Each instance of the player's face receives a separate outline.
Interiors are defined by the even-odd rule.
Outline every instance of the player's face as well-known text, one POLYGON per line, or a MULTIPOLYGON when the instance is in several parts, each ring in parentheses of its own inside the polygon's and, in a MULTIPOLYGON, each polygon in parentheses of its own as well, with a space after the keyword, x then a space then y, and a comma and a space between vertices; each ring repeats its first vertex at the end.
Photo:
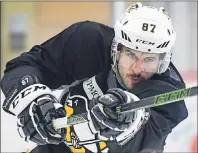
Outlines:
POLYGON ((120 52, 119 58, 118 61, 118 71, 123 83, 129 89, 131 89, 135 83, 136 83, 142 80, 146 80, 148 79, 157 71, 160 59, 160 54, 145 53, 127 48, 128 47, 123 47, 123 48, 120 52))

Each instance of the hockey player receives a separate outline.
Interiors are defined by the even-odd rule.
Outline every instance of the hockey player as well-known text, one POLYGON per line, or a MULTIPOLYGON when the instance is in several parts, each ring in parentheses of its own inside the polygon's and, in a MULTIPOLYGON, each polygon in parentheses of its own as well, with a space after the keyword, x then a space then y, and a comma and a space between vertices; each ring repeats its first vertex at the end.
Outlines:
POLYGON ((88 153, 93 152, 153 152, 162 151, 167 137, 174 127, 176 126, 187 117, 187 111, 184 101, 148 109, 141 109, 134 112, 128 112, 121 114, 115 114, 114 107, 124 103, 134 102, 139 99, 185 87, 185 85, 179 73, 171 61, 172 54, 171 49, 175 42, 176 36, 175 32, 172 26, 170 17, 163 8, 154 8, 138 3, 128 8, 121 18, 116 23, 114 29, 99 23, 88 21, 76 23, 67 28, 57 35, 40 45, 34 46, 30 51, 23 54, 8 62, 6 66, 5 73, 1 82, 1 86, 6 98, 3 105, 4 110, 9 113, 17 116, 18 120, 17 126, 19 134, 27 141, 33 141, 39 145, 31 152, 62 152, 84 152, 88 153), (84 113, 89 120, 87 123, 77 124, 69 127, 56 130, 54 129, 52 120, 61 117, 84 113), (55 96, 52 91, 58 88, 60 92, 59 96, 55 96))

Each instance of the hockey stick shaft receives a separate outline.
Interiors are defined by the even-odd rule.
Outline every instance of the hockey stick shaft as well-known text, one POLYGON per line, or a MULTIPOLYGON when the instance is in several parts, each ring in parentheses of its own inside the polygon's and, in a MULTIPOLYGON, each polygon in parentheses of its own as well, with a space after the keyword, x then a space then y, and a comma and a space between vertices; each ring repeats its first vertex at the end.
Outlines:
POLYGON ((197 94, 197 90, 198 86, 193 86, 195 87, 191 87, 183 89, 176 90, 174 91, 161 94, 142 99, 134 103, 128 103, 121 106, 116 107, 116 112, 119 113, 136 110, 139 109, 143 108, 147 108, 154 107, 171 103, 177 102, 185 99, 186 98, 194 96, 198 95, 197 94))
MULTIPOLYGON (((116 112, 118 113, 122 113, 130 111, 133 111, 144 108, 148 108, 155 107, 163 105, 180 101, 190 97, 198 95, 197 94, 197 90, 198 86, 193 86, 195 87, 184 88, 186 89, 181 89, 170 92, 165 93, 157 95, 142 99, 133 103, 127 103, 116 107, 116 112)), ((73 125, 81 123, 88 122, 87 116, 87 112, 82 114, 69 116, 69 117, 60 118, 53 121, 53 126, 54 124, 55 129, 63 128, 64 127, 73 125)))

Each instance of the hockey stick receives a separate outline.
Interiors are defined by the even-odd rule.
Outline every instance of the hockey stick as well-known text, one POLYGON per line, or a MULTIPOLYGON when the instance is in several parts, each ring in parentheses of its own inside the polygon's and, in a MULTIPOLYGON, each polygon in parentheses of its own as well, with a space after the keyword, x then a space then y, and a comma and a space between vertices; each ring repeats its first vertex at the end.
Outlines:
MULTIPOLYGON (((167 104, 180 101, 190 97, 198 95, 197 94, 197 90, 198 86, 193 86, 195 87, 184 88, 186 89, 181 89, 170 92, 165 93, 157 95, 142 99, 133 103, 127 103, 116 107, 116 112, 119 113, 123 113, 129 111, 133 111, 144 108, 149 108, 167 104)), ((70 117, 65 117, 53 120, 53 124, 55 129, 59 129, 64 127, 73 125, 81 123, 88 122, 87 113, 81 113, 83 114, 68 116, 70 117)))

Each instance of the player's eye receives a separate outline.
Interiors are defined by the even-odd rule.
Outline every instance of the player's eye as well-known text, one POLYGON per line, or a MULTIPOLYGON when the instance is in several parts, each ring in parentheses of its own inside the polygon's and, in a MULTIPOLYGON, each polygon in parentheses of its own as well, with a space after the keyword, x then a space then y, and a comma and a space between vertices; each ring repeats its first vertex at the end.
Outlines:
POLYGON ((127 56, 132 59, 137 59, 136 55, 132 52, 131 51, 127 51, 127 56))
POLYGON ((152 62, 156 61, 156 58, 154 57, 146 57, 145 59, 144 57, 144 62, 152 62))

